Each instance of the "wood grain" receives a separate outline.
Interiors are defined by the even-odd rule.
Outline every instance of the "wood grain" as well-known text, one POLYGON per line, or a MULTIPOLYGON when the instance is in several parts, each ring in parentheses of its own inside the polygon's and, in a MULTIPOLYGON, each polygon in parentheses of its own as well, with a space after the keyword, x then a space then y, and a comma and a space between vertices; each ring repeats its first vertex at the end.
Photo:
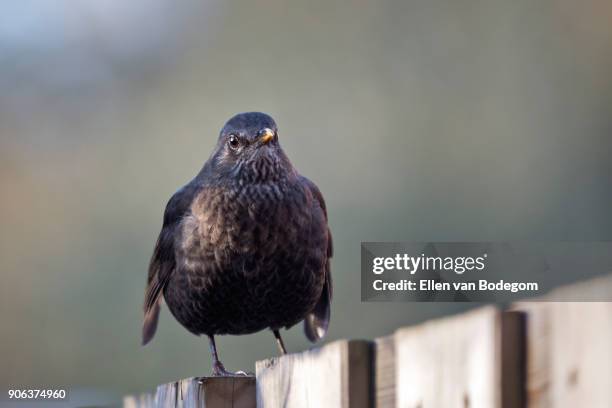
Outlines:
POLYGON ((520 331, 521 319, 516 315, 507 315, 493 307, 485 307, 464 314, 428 322, 418 326, 400 329, 395 333, 396 351, 396 401, 397 407, 424 408, 493 408, 498 407, 509 408, 520 407, 521 399, 508 397, 513 393, 522 393, 520 375, 522 357, 520 343, 520 331), (503 365, 518 359, 518 364, 503 365), (502 345, 502 336, 507 337, 505 346, 502 345), (504 360, 504 353, 509 356, 504 360))
POLYGON ((323 347, 303 352, 256 362, 257 392, 257 407, 262 408, 275 408, 279 407, 298 408, 313 407, 366 408, 372 406, 372 389, 371 344, 365 341, 355 340, 333 342, 323 347))
POLYGON ((395 356, 395 348, 394 335, 389 336, 382 337, 375 339, 374 360, 374 377, 375 403, 377 408, 395 408, 396 377, 395 356))
POLYGON ((158 386, 155 396, 146 394, 136 397, 128 397, 124 399, 124 408, 133 408, 173 407, 182 408, 256 408, 255 377, 197 377, 185 379, 158 386))
POLYGON ((612 293, 612 277, 608 276, 559 288, 535 302, 531 301, 515 303, 515 309, 523 311, 527 314, 527 406, 531 408, 612 407, 612 302, 578 302, 573 300, 610 297, 612 293), (564 299, 568 302, 545 302, 546 299, 564 299))

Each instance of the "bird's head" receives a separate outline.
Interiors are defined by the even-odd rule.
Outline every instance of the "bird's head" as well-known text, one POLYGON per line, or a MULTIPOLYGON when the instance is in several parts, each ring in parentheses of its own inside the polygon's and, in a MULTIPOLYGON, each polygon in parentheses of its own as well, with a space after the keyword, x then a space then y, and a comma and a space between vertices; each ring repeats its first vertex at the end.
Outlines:
POLYGON ((280 146, 278 139, 278 130, 275 121, 267 114, 257 112, 239 113, 228 120, 220 132, 218 142, 212 157, 211 163, 216 174, 221 177, 228 176, 243 182, 258 182, 275 181, 293 171, 291 164, 280 146))

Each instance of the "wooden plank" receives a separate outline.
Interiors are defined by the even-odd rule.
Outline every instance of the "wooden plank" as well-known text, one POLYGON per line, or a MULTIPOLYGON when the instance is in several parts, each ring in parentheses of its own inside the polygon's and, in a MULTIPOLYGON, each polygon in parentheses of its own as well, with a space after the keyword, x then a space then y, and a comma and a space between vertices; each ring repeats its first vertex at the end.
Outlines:
MULTIPOLYGON (((527 406, 531 408, 602 407, 612 407, 612 317, 612 303, 604 302, 544 302, 542 298, 539 302, 520 302, 515 305, 515 309, 524 311, 527 315, 527 406)), ((543 299, 576 299, 603 298, 612 294, 612 277, 608 276, 556 289, 543 299)))
POLYGON ((316 407, 363 408, 371 407, 373 394, 372 389, 371 344, 366 341, 354 340, 334 342, 323 347, 302 352, 256 362, 257 394, 257 407, 262 408, 273 408, 282 407, 293 408, 316 407))
POLYGON ((394 336, 381 337, 375 340, 374 359, 374 372, 375 406, 378 408, 394 408, 396 403, 395 390, 396 385, 395 350, 394 336))
POLYGON ((190 408, 252 408, 256 407, 255 377, 247 377, 237 376, 235 377, 197 377, 185 379, 158 386, 155 396, 144 394, 138 397, 128 397, 124 399, 124 408, 142 408, 165 407, 190 408))
POLYGON ((601 302, 597 303, 542 303, 520 304, 518 307, 527 312, 528 349, 527 373, 528 407, 542 408, 546 407, 612 407, 612 326, 612 304, 601 302))
POLYGON ((521 397, 511 398, 512 393, 522 394, 521 371, 523 357, 521 349, 521 321, 520 314, 505 314, 493 307, 486 307, 460 315, 428 322, 418 326, 399 329, 395 335, 397 388, 396 407, 424 408, 444 408, 455 407, 470 408, 521 407, 521 397), (515 360, 520 361, 503 368, 503 364, 515 360))

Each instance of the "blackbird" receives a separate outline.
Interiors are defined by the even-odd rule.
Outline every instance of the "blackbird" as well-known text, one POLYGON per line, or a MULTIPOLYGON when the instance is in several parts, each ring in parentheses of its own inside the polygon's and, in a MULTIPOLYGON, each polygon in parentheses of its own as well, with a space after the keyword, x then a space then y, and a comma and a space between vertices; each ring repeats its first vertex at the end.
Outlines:
POLYGON ((327 221, 326 207, 322 194, 314 183, 297 172, 280 146, 276 124, 270 116, 257 112, 236 114, 224 125, 212 154, 196 177, 173 195, 166 206, 162 227, 150 262, 144 306, 143 345, 148 343, 155 334, 162 298, 177 321, 193 334, 208 336, 212 357, 213 375, 235 375, 225 369, 218 356, 214 336, 227 334, 238 335, 253 333, 268 328, 272 330, 281 353, 286 353, 279 329, 288 328, 303 320, 305 336, 313 343, 325 336, 329 325, 332 288, 330 261, 332 254, 332 240, 327 221))

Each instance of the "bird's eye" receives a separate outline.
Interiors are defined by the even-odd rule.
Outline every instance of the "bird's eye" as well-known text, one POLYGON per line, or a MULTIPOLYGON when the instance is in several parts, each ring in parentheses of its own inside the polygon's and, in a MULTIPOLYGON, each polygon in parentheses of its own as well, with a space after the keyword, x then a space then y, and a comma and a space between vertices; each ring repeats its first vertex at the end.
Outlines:
POLYGON ((231 149, 235 150, 239 148, 240 146, 240 141, 237 136, 232 134, 229 138, 228 141, 228 145, 231 149))

